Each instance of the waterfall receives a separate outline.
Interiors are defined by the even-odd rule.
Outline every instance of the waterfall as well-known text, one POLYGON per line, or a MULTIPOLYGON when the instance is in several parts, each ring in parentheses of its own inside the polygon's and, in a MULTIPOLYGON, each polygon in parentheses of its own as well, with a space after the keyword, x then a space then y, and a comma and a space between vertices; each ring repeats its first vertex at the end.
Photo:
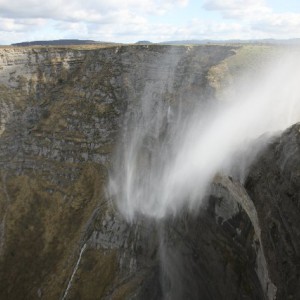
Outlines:
POLYGON ((78 268, 83 254, 86 249, 87 245, 86 242, 82 247, 80 251, 79 256, 74 268, 71 276, 66 289, 63 295, 62 300, 65 300, 72 285, 73 280, 78 268))
POLYGON ((176 67, 180 58, 169 60, 168 63, 158 62, 162 67, 157 69, 156 81, 146 82, 143 94, 139 102, 132 106, 125 121, 123 139, 116 157, 114 167, 115 172, 110 176, 110 190, 111 196, 115 197, 121 212, 129 219, 133 219, 136 214, 141 214, 160 219, 169 215, 176 215, 182 208, 187 207, 192 211, 197 210, 201 205, 209 184, 216 173, 220 172, 230 174, 233 169, 240 169, 239 174, 245 173, 245 169, 255 157, 255 153, 266 144, 266 137, 258 148, 257 140, 261 135, 270 136, 300 120, 300 86, 298 80, 300 76, 300 57, 298 53, 286 55, 281 54, 281 58, 272 62, 265 70, 257 74, 251 81, 243 82, 233 88, 234 92, 228 97, 219 101, 207 99, 208 105, 204 105, 197 99, 193 99, 194 105, 192 110, 183 109, 190 104, 184 100, 169 102, 167 96, 173 92, 176 67), (246 162, 236 161, 241 152, 246 162), (254 140, 256 144, 256 150, 251 146, 254 140))

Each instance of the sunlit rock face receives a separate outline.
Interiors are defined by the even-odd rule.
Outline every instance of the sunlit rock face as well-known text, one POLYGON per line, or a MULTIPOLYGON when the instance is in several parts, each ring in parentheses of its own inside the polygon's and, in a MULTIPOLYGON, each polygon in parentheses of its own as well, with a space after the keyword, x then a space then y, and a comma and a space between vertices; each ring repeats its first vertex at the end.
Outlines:
POLYGON ((233 46, 175 46, 144 45, 133 46, 58 48, 0 48, 0 55, 0 299, 276 299, 299 298, 297 254, 299 185, 299 125, 287 131, 259 155, 248 176, 242 176, 246 183, 244 188, 239 172, 232 172, 232 177, 219 173, 214 175, 201 206, 193 210, 187 204, 158 219, 140 211, 128 214, 113 194, 109 193, 109 178, 115 178, 117 163, 129 133, 135 131, 133 119, 143 116, 136 114, 143 102, 148 107, 141 99, 147 97, 149 103, 155 103, 162 113, 157 126, 151 127, 156 134, 144 140, 145 146, 138 160, 141 167, 149 166, 151 150, 159 149, 166 137, 175 132, 168 128, 165 116, 181 118, 179 113, 189 114, 200 107, 204 110, 217 101, 222 89, 232 82, 242 69, 268 54, 263 48, 247 50, 233 46))

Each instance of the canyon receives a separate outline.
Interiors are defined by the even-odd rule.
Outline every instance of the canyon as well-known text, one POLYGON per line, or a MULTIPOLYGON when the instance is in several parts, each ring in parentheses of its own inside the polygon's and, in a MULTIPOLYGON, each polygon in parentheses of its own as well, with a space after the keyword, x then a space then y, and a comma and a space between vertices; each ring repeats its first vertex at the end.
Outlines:
MULTIPOLYGON (((276 132, 256 154, 243 180, 219 172, 214 175, 201 206, 193 211, 183 205, 176 213, 165 215, 160 220, 141 213, 125 215, 120 204, 109 191, 109 183, 113 173, 119 174, 119 181, 127 178, 115 166, 124 162, 120 153, 126 132, 134 132, 135 128, 129 121, 144 117, 136 113, 141 106, 141 98, 156 104, 156 111, 163 111, 156 140, 146 139, 144 145, 158 145, 167 135, 165 117, 169 108, 187 115, 200 107, 203 111, 214 102, 220 102, 224 94, 230 94, 229 86, 233 86, 245 69, 249 70, 247 77, 255 76, 266 60, 275 53, 282 51, 281 47, 258 45, 211 45, 189 46, 145 45, 86 45, 63 47, 0 47, 0 286, 0 299, 188 299, 300 299, 300 269, 299 262, 300 240, 300 123, 296 123, 282 131, 276 132)), ((146 166, 150 156, 147 148, 138 159, 141 167, 146 166)))

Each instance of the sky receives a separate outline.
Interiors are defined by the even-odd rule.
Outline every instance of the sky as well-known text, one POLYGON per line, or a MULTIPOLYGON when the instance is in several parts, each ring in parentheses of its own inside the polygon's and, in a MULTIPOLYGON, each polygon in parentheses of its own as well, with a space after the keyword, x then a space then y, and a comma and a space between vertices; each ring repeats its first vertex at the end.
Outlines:
POLYGON ((208 39, 224 40, 229 39, 260 39, 269 38, 284 39, 300 37, 300 0, 294 0, 53 0, 49 1, 33 0, 0 0, 0 44, 5 45, 17 42, 39 40, 66 39, 89 39, 99 41, 133 43, 142 40, 148 40, 152 42, 158 42, 175 40, 208 39))

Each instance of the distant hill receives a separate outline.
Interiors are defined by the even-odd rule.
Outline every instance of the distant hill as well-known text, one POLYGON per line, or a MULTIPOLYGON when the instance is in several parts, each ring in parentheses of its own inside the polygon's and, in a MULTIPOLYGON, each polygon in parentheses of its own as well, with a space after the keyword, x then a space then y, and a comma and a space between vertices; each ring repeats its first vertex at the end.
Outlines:
POLYGON ((159 44, 178 45, 190 45, 221 44, 278 44, 295 45, 299 45, 300 43, 300 38, 297 38, 293 39, 271 39, 239 40, 240 39, 232 40, 211 40, 207 39, 203 40, 188 40, 168 41, 162 42, 159 44))
POLYGON ((160 44, 177 45, 184 45, 188 44, 189 45, 193 44, 195 45, 206 44, 211 42, 213 41, 207 40, 180 40, 176 41, 166 41, 158 43, 160 44))
POLYGON ((40 41, 35 41, 25 42, 15 43, 11 45, 14 46, 57 46, 76 45, 81 45, 100 44, 110 44, 107 42, 99 42, 91 40, 87 40, 71 39, 62 39, 58 40, 54 40, 40 41))
MULTIPOLYGON (((201 40, 187 40, 167 41, 161 42, 156 44, 167 45, 197 45, 220 44, 267 44, 290 45, 300 45, 300 38, 295 38, 293 39, 265 39, 243 40, 235 39, 229 40, 211 40, 207 39, 201 40)), ((33 41, 29 41, 10 44, 13 46, 68 46, 73 45, 110 44, 116 44, 112 42, 106 42, 90 40, 70 39, 61 39, 59 40, 55 40, 33 41)), ((135 43, 140 45, 154 44, 151 42, 146 40, 142 40, 135 43)))
POLYGON ((139 41, 135 43, 141 45, 146 44, 152 44, 152 42, 145 40, 141 41, 139 41))

